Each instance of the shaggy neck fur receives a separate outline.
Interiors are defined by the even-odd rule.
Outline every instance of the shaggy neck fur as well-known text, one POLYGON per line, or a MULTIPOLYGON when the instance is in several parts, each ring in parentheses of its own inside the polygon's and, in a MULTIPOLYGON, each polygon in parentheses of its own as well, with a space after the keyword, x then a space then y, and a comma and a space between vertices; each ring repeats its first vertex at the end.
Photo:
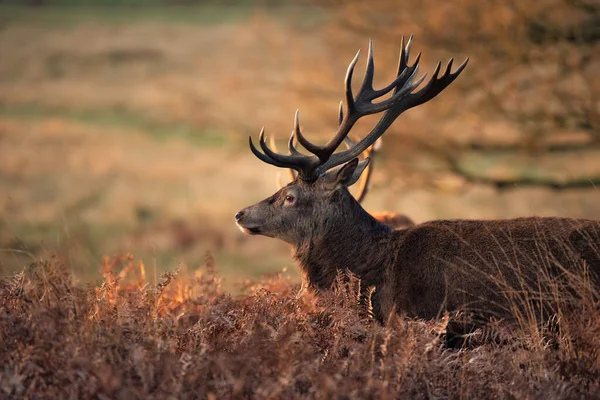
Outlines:
POLYGON ((363 209, 344 187, 332 197, 331 201, 340 203, 335 212, 328 215, 324 218, 314 218, 315 224, 305 238, 295 246, 295 258, 304 273, 309 285, 314 288, 321 289, 329 288, 335 279, 338 270, 349 270, 360 278, 363 287, 378 286, 382 278, 380 265, 392 265, 384 261, 393 254, 385 250, 391 237, 392 229, 385 225, 381 224, 363 209))

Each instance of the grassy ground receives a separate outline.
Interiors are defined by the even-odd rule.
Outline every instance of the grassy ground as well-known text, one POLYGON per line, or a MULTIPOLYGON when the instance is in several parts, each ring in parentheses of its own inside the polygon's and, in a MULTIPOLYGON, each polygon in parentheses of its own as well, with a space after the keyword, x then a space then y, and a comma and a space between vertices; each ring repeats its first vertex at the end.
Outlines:
MULTIPOLYGON (((287 246, 272 239, 242 236, 233 223, 234 212, 273 193, 276 170, 257 161, 246 148, 247 135, 256 135, 262 125, 282 142, 291 126, 294 109, 300 108, 307 135, 322 138, 334 128, 337 103, 342 96, 343 73, 356 48, 365 46, 367 39, 344 34, 328 24, 328 15, 315 9, 292 6, 267 9, 250 5, 158 8, 73 8, 0 6, 0 228, 0 265, 4 273, 19 270, 29 259, 58 254, 81 280, 98 278, 97 270, 103 256, 130 252, 156 266, 157 274, 184 260, 192 266, 200 263, 206 250, 213 250, 228 289, 235 289, 235 281, 292 264, 287 246)), ((385 140, 366 209, 403 211, 417 221, 439 218, 492 218, 534 214, 600 217, 597 189, 580 189, 557 194, 545 188, 521 188, 500 192, 491 186, 466 183, 448 170, 448 166, 416 145, 419 140, 434 144, 442 137, 478 136, 482 123, 467 100, 464 113, 451 114, 447 105, 461 98, 463 88, 459 82, 438 100, 406 114, 385 140)), ((540 164, 530 158, 519 164, 531 170, 589 173, 600 164, 556 159, 540 164)), ((376 43, 378 70, 386 80, 396 58, 397 44, 376 43)), ((464 158, 476 170, 498 171, 485 160, 464 158)), ((430 69, 435 59, 426 53, 423 68, 430 69)), ((502 128, 486 120, 486 130, 502 128)))

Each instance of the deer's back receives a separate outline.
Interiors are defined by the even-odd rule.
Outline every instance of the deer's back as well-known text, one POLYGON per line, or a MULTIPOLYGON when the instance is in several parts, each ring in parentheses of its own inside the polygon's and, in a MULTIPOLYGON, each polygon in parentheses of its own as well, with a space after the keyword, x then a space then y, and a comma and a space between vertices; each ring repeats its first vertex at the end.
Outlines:
POLYGON ((435 317, 440 311, 461 309, 484 310, 492 314, 506 313, 507 301, 506 291, 536 290, 543 279, 547 282, 581 272, 585 263, 597 288, 600 271, 600 222, 581 219, 531 217, 506 220, 439 220, 420 224, 395 233, 398 237, 396 252, 398 256, 394 273, 394 302, 398 308, 412 315, 423 317, 435 317))

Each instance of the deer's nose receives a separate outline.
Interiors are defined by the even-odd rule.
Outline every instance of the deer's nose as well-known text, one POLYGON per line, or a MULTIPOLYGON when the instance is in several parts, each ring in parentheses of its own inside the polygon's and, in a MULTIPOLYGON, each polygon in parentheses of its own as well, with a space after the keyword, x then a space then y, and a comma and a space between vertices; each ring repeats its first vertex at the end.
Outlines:
POLYGON ((236 221, 238 221, 244 214, 244 212, 242 211, 240 211, 236 213, 235 216, 236 221))

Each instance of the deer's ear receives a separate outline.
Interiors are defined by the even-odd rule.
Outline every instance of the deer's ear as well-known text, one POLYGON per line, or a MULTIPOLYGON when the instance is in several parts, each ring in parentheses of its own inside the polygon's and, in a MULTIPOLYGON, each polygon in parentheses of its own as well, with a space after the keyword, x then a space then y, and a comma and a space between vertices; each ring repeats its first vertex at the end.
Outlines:
POLYGON ((357 157, 354 159, 340 167, 335 168, 329 171, 322 177, 324 185, 328 188, 332 190, 342 186, 350 186, 358 181, 358 180, 371 159, 367 158, 359 162, 357 157))
POLYGON ((355 169, 349 182, 345 184, 346 186, 350 186, 357 182, 360 178, 360 177, 370 162, 370 158, 366 157, 365 159, 359 162, 355 169))

